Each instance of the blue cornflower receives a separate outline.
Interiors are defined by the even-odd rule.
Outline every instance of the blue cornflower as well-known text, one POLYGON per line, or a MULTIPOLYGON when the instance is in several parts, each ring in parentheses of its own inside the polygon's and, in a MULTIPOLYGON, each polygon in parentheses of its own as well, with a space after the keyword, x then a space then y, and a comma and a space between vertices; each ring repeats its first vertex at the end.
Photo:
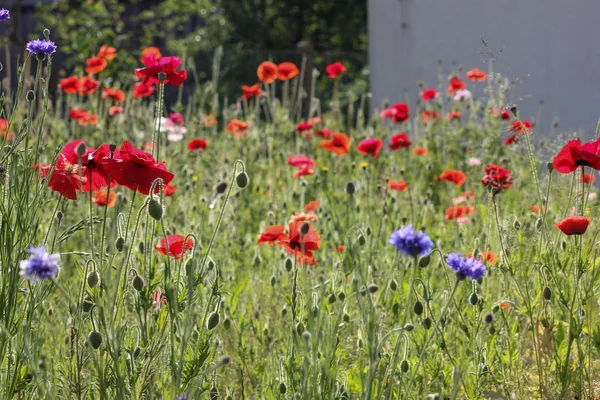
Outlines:
POLYGON ((415 231, 410 224, 403 228, 392 233, 389 243, 393 245, 396 249, 409 256, 415 256, 419 255, 423 256, 429 254, 434 245, 434 244, 427 234, 421 231, 415 231))
POLYGON ((176 400, 188 400, 188 398, 187 394, 183 394, 183 395, 176 397, 176 400))
POLYGON ((32 255, 28 259, 20 261, 20 275, 24 278, 36 283, 35 282, 45 279, 55 279, 61 268, 60 254, 48 254, 44 245, 38 248, 32 247, 27 251, 32 255))
POLYGON ((467 257, 463 257, 458 253, 450 253, 446 258, 446 262, 455 273, 458 279, 463 280, 461 279, 469 278, 473 280, 477 280, 483 277, 486 271, 485 265, 479 260, 473 258, 467 257))
POLYGON ((52 54, 56 51, 57 47, 54 42, 45 39, 39 40, 41 39, 37 39, 27 42, 26 49, 30 52, 37 55, 48 55, 52 54))
POLYGON ((7 10, 3 8, 1 8, 0 11, 0 21, 4 21, 10 19, 10 14, 9 10, 7 10))

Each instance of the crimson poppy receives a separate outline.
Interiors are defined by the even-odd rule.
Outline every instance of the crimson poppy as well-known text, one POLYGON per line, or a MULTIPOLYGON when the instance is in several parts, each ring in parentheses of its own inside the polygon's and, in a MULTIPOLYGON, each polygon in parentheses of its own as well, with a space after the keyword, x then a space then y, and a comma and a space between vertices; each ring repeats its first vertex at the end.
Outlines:
POLYGON ((303 234, 302 231, 302 226, 308 222, 293 222, 289 224, 289 235, 278 240, 277 244, 282 247, 292 255, 295 255, 298 261, 305 263, 314 264, 313 251, 318 250, 321 244, 321 238, 318 232, 310 225, 307 233, 303 234))
POLYGON ((64 93, 69 94, 75 94, 79 92, 80 88, 80 79, 75 76, 71 76, 61 80, 58 86, 64 93))
POLYGON ((392 118, 394 123, 398 123, 406 121, 409 119, 409 114, 410 110, 406 103, 397 103, 384 110, 380 113, 380 117, 384 119, 392 118))
POLYGON ((508 137, 503 141, 503 144, 507 146, 513 144, 519 143, 520 140, 519 139, 517 135, 513 135, 508 137))
POLYGON ((183 69, 179 71, 177 70, 181 64, 181 60, 177 57, 162 57, 157 60, 151 56, 145 57, 143 62, 146 67, 135 69, 134 71, 136 75, 146 85, 150 85, 160 83, 159 74, 164 73, 166 77, 163 83, 165 84, 169 83, 174 86, 180 86, 187 78, 187 71, 183 69))
POLYGON ((246 122, 236 119, 232 119, 234 120, 231 120, 226 129, 227 132, 233 134, 235 138, 240 138, 244 137, 249 126, 249 122, 247 120, 246 122))
POLYGON ((116 49, 107 45, 102 45, 96 56, 104 59, 108 61, 113 60, 116 56, 116 49))
POLYGON ((504 190, 511 188, 513 183, 513 178, 509 170, 503 168, 497 165, 493 164, 487 164, 485 170, 485 174, 481 181, 484 187, 490 187, 497 190, 503 189, 504 190))
POLYGON ((564 234, 569 235, 580 235, 585 233, 591 220, 592 219, 581 216, 570 216, 556 223, 555 222, 555 226, 561 230, 564 234))
POLYGON ((453 182, 456 186, 460 186, 464 184, 466 180, 466 175, 464 172, 456 170, 448 169, 441 174, 437 177, 434 179, 437 181, 445 180, 451 182, 453 182))
POLYGON ((346 71, 346 67, 340 62, 336 62, 326 66, 325 71, 330 79, 334 79, 339 75, 346 71))
POLYGON ((467 79, 471 80, 472 81, 480 81, 480 82, 484 81, 487 77, 487 73, 477 68, 473 68, 467 72, 466 75, 467 79))
POLYGON ((147 84, 142 81, 140 81, 135 84, 133 88, 133 94, 134 98, 138 98, 147 97, 151 96, 154 93, 155 89, 152 85, 147 84))
POLYGON ((439 95, 435 88, 427 88, 422 91, 420 95, 423 100, 423 101, 428 102, 435 98, 437 98, 439 95))
POLYGON ((80 109, 72 109, 70 113, 70 119, 77 121, 79 125, 87 126, 88 125, 96 125, 98 116, 96 114, 92 114, 84 110, 80 109))
POLYGON ((298 133, 301 137, 311 137, 312 135, 312 124, 309 122, 301 122, 296 125, 296 129, 298 133))
POLYGON ((248 99, 255 96, 257 97, 261 97, 262 95, 262 91, 260 88, 258 83, 255 84, 251 86, 242 85, 243 94, 242 97, 247 100, 248 99))
POLYGON ((169 116, 170 121, 176 125, 184 125, 184 122, 182 114, 178 113, 170 113, 169 116))
POLYGON ((140 60, 143 64, 145 58, 149 56, 154 58, 155 60, 159 60, 162 56, 160 50, 156 47, 151 46, 144 49, 141 53, 142 57, 141 56, 140 60))
POLYGON ((289 62, 283 62, 278 65, 277 68, 278 79, 284 81, 289 80, 295 77, 299 74, 299 70, 297 66, 293 63, 289 62))
POLYGON ((109 208, 113 208, 116 204, 117 198, 117 194, 114 192, 107 193, 109 192, 106 190, 100 190, 95 192, 93 198, 92 196, 92 201, 97 205, 102 207, 106 206, 109 208))
POLYGON ((412 143, 409 139, 407 134, 405 133, 400 133, 393 135, 390 139, 390 144, 389 148, 392 150, 397 150, 401 148, 408 148, 410 147, 412 143))
POLYGON ((596 170, 600 170, 600 141, 586 143, 582 145, 578 140, 574 139, 569 141, 559 152, 553 159, 553 165, 554 169, 563 174, 568 174, 573 172, 580 166, 588 166, 596 170))
POLYGON ((192 248, 194 243, 192 238, 187 238, 180 234, 171 234, 167 236, 167 240, 165 242, 165 238, 161 238, 159 246, 155 246, 155 248, 160 254, 167 255, 170 257, 174 257, 178 261, 184 254, 192 248), (168 253, 167 250, 167 243, 168 245, 168 253))
POLYGON ((381 150, 383 146, 383 142, 381 139, 373 138, 367 138, 359 143, 357 146, 357 151, 363 154, 372 156, 372 158, 376 158, 381 150))
POLYGON ((419 147, 415 147, 412 152, 416 155, 424 156, 428 154, 428 150, 427 148, 419 147))
POLYGON ((278 70, 277 65, 271 62, 265 61, 258 66, 257 71, 257 75, 259 80, 267 84, 274 83, 278 76, 278 70))
POLYGON ((317 135, 324 138, 330 138, 333 134, 333 132, 328 128, 323 128, 325 129, 317 130, 315 131, 316 135, 317 135))
POLYGON ((79 81, 79 93, 84 96, 87 95, 91 94, 97 91, 100 87, 100 82, 96 80, 95 80, 89 76, 83 76, 79 81))
POLYGON ((267 226, 264 232, 259 235, 257 242, 259 245, 265 243, 269 246, 275 244, 278 240, 287 238, 287 235, 285 233, 285 226, 267 226))
POLYGON ((93 56, 95 57, 88 58, 86 61, 86 65, 85 72, 92 74, 97 74, 103 72, 106 67, 108 63, 107 63, 106 59, 99 57, 93 56))
POLYGON ((388 182, 388 188, 392 190, 402 191, 406 191, 409 189, 405 180, 391 180, 389 181, 388 182))
POLYGON ((170 196, 176 193, 177 191, 176 187, 173 185, 169 184, 165 184, 164 186, 163 184, 163 192, 165 196, 170 196))
POLYGON ((466 83, 464 82, 459 78, 455 76, 453 76, 450 81, 448 86, 447 93, 454 93, 462 89, 466 88, 466 83))
POLYGON ((109 109, 109 115, 112 116, 123 113, 123 108, 119 106, 111 106, 109 109))
POLYGON ((586 173, 584 173, 584 176, 579 178, 579 181, 582 182, 582 181, 587 184, 595 182, 596 178, 594 174, 586 173))
POLYGON ((293 178, 298 178, 301 176, 314 174, 314 168, 316 164, 314 160, 304 155, 297 155, 295 156, 290 156, 287 161, 288 165, 294 166, 297 170, 293 178))
POLYGON ((305 205, 304 210, 308 212, 310 211, 314 211, 318 209, 320 205, 319 201, 315 200, 314 200, 312 201, 311 201, 305 205))
POLYGON ((110 88, 105 88, 103 92, 102 93, 102 98, 109 98, 115 101, 120 104, 124 103, 125 99, 125 93, 121 90, 117 90, 110 88))
POLYGON ((446 115, 446 119, 450 121, 451 120, 460 119, 461 117, 461 112, 457 111, 451 111, 446 115))
MULTIPOLYGON (((79 174, 86 172, 83 170, 79 171, 82 167, 77 164, 72 164, 68 162, 62 154, 59 154, 55 164, 54 169, 48 181, 48 186, 54 191, 59 193, 66 198, 72 200, 77 200, 77 191, 81 190, 83 177, 79 174)), ((46 165, 40 166, 40 177, 43 179, 49 174, 52 164, 48 164, 46 165)))
POLYGON ((187 144, 188 149, 191 151, 197 151, 195 150, 201 149, 206 150, 207 146, 206 140, 195 138, 190 140, 187 144))
POLYGON ((516 132, 519 134, 530 133, 532 129, 532 124, 530 121, 526 120, 518 120, 512 122, 510 128, 507 130, 510 132, 516 132))
MULTIPOLYGON (((161 178, 164 184, 170 183, 174 176, 171 172, 169 172, 164 164, 156 162, 153 156, 139 149, 134 148, 129 141, 124 141, 122 146, 118 150, 118 156, 111 159, 104 157, 102 165, 108 176, 117 183, 132 190, 137 190, 142 194, 148 195, 152 184, 156 179, 161 178)), ((155 190, 158 191, 158 185, 155 190)))
POLYGON ((447 208, 445 214, 445 220, 453 220, 475 214, 475 208, 469 205, 457 205, 453 206, 447 208))

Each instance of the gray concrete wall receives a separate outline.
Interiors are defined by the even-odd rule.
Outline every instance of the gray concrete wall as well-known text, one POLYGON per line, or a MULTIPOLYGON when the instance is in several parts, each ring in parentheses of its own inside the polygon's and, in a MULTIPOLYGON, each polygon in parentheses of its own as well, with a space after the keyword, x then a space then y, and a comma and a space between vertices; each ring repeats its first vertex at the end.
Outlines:
POLYGON ((559 130, 581 130, 589 135, 593 134, 600 115, 600 0, 369 0, 370 83, 374 102, 387 98, 392 101, 402 100, 406 88, 414 102, 419 92, 415 82, 422 80, 430 86, 436 86, 439 68, 438 60, 442 60, 444 72, 451 73, 454 64, 464 66, 464 72, 474 66, 487 71, 488 60, 481 40, 482 36, 497 56, 493 69, 510 79, 523 78, 509 91, 507 101, 518 105, 522 119, 535 119, 539 101, 544 101, 541 122, 538 126, 539 133, 547 133, 554 117, 559 117, 559 130))

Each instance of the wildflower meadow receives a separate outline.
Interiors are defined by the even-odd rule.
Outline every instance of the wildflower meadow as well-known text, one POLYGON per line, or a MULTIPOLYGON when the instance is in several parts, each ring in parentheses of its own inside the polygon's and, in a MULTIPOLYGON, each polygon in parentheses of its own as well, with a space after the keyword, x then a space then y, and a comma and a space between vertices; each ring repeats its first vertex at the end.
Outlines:
MULTIPOLYGON (((220 49, 215 49, 213 78, 204 80, 185 56, 157 47, 142 48, 128 58, 138 66, 121 72, 130 79, 116 79, 108 72, 120 68, 121 54, 109 43, 85 53, 86 59, 52 83, 53 60, 61 52, 60 39, 45 29, 2 69, 0 120, 0 399, 600 399, 599 239, 596 220, 600 211, 594 182, 600 169, 599 132, 567 133, 537 131, 535 118, 522 115, 509 100, 510 81, 494 71, 494 62, 440 72, 438 81, 415 83, 412 89, 381 105, 365 91, 348 96, 344 76, 350 72, 344 60, 312 67, 283 60, 260 62, 254 80, 240 83, 236 99, 219 95, 220 49), (303 86, 305 74, 312 74, 319 85, 303 86)), ((0 24, 10 21, 10 10, 0 9, 0 24)))

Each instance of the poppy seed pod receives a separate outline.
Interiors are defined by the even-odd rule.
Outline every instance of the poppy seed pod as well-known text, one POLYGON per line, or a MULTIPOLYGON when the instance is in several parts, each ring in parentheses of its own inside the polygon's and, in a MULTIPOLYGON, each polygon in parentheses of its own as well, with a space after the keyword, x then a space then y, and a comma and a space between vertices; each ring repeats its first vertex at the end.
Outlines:
POLYGON ((279 385, 279 393, 281 394, 285 394, 287 391, 287 385, 286 387, 285 383, 281 382, 279 385))
POLYGON ((211 330, 217 327, 218 323, 219 325, 220 318, 219 314, 217 312, 213 312, 209 317, 206 324, 208 330, 211 330))
POLYGON ((409 368, 409 362, 407 360, 403 360, 401 364, 401 371, 404 373, 408 372, 409 368))
POLYGON ((355 194, 356 190, 354 183, 351 181, 349 181, 346 185, 346 193, 351 196, 355 194))
POLYGON ((115 245, 115 246, 118 252, 122 252, 124 248, 125 240, 123 237, 120 237, 116 240, 115 245))
POLYGON ((163 213, 163 208, 159 201, 156 197, 153 196, 153 197, 149 199, 148 204, 148 213, 154 220, 159 221, 162 219, 163 213))
POLYGON ((87 283, 90 288, 93 288, 98 284, 99 280, 99 276, 98 272, 94 270, 95 271, 90 272, 87 277, 87 283))
POLYGON ((89 334, 88 339, 88 340, 90 344, 94 349, 98 349, 101 345, 103 340, 102 336, 99 332, 95 331, 94 331, 89 334))
POLYGON ((226 182, 222 181, 218 183, 216 187, 216 193, 218 194, 222 194, 226 191, 227 187, 228 186, 226 182))
POLYGON ((239 173, 236 178, 236 184, 237 184, 239 188, 243 189, 244 188, 248 185, 249 181, 249 178, 245 171, 239 173))
POLYGON ((93 304, 93 299, 90 295, 86 295, 84 299, 82 304, 82 308, 84 312, 89 312, 91 309, 94 303, 93 304))

